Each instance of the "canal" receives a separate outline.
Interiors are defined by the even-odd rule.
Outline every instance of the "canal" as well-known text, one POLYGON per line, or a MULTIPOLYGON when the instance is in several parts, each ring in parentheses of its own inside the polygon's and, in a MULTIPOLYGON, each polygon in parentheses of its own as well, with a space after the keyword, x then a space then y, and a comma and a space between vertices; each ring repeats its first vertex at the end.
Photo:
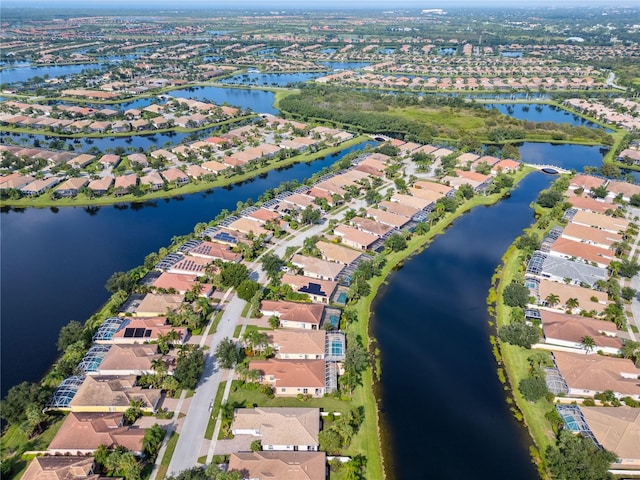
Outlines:
POLYGON ((56 340, 60 328, 71 320, 85 322, 109 297, 104 285, 113 271, 125 271, 141 264, 147 254, 171 243, 171 237, 190 233, 198 222, 209 222, 223 209, 234 210, 238 201, 255 200, 265 191, 285 181, 305 179, 351 152, 376 143, 371 141, 309 163, 299 163, 232 186, 172 199, 166 199, 138 204, 101 207, 94 211, 82 208, 4 210, 0 217, 0 274, 3 280, 0 285, 0 371, 3 397, 10 387, 24 380, 37 381, 56 358, 56 340))
POLYGON ((486 300, 492 274, 505 250, 533 219, 530 204, 554 179, 537 172, 527 176, 509 198, 491 207, 479 207, 464 215, 424 251, 407 261, 399 271, 393 272, 374 302, 371 329, 378 342, 381 361, 380 403, 384 450, 389 478, 400 480, 431 478, 444 479, 485 479, 512 478, 522 480, 538 478, 535 467, 531 464, 526 446, 529 441, 526 429, 515 421, 506 404, 504 392, 496 374, 496 364, 490 349, 486 300))

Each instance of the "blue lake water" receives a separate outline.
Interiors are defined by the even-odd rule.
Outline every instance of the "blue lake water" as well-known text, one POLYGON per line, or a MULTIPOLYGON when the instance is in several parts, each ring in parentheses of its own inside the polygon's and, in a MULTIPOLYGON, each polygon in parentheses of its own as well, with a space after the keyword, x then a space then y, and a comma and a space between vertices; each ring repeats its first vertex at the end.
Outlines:
MULTIPOLYGON (((257 113, 268 113, 277 114, 278 112, 273 106, 275 97, 272 92, 260 90, 250 90, 234 88, 210 87, 193 87, 185 89, 173 90, 168 94, 175 97, 188 98, 210 101, 220 105, 227 104, 240 107, 244 109, 252 109, 257 113)), ((172 132, 141 136, 94 138, 64 139, 66 145, 71 143, 76 146, 79 151, 85 151, 94 146, 101 150, 119 147, 126 148, 159 148, 169 142, 174 145, 179 144, 184 140, 189 141, 208 136, 217 129, 213 128, 191 133, 182 133, 172 132)), ((36 139, 43 145, 55 138, 44 135, 31 135, 9 132, 0 132, 0 142, 9 144, 8 138, 17 144, 29 143, 36 139)), ((108 106, 110 108, 125 110, 131 108, 142 108, 154 103, 153 99, 145 98, 108 106)), ((104 106, 93 105, 100 108, 104 106)))
POLYGON ((158 200, 136 205, 101 207, 91 214, 84 208, 63 208, 56 212, 48 209, 5 210, 0 216, 0 273, 3 280, 0 285, 0 318, 0 368, 2 395, 13 385, 25 380, 36 381, 43 375, 56 357, 55 341, 60 328, 71 320, 84 321, 108 299, 105 282, 114 271, 126 271, 142 263, 147 254, 169 244, 173 236, 191 232, 196 223, 210 221, 223 209, 234 210, 238 201, 255 200, 265 191, 285 181, 302 180, 338 160, 348 153, 375 143, 371 141, 310 163, 300 163, 233 186, 185 196, 179 199, 158 200))
POLYGON ((8 83, 23 82, 31 79, 36 76, 43 77, 47 75, 51 78, 56 78, 80 73, 84 70, 93 70, 102 69, 102 64, 81 64, 71 65, 49 66, 34 67, 28 66, 22 66, 18 68, 11 68, 0 70, 0 83, 8 83))
POLYGON ((327 62, 319 62, 323 65, 333 70, 355 70, 363 68, 370 65, 370 62, 353 62, 329 61, 327 62))
POLYGON ((400 270, 392 273, 373 304, 372 330, 380 352, 382 378, 379 393, 384 448, 388 477, 399 480, 430 479, 507 479, 530 480, 540 478, 530 460, 527 447, 530 442, 526 429, 515 421, 504 399, 504 392, 496 374, 496 364, 490 349, 486 300, 491 277, 505 250, 533 219, 533 212, 529 206, 541 190, 549 185, 553 178, 540 173, 533 173, 524 179, 509 198, 491 207, 479 207, 462 216, 446 232, 435 239, 426 250, 407 261, 400 270))
POLYGON ((324 72, 306 72, 304 73, 259 73, 261 74, 250 73, 237 75, 227 78, 221 80, 221 83, 244 85, 269 86, 285 86, 292 83, 304 82, 327 74, 324 72))
POLYGON ((594 128, 602 128, 601 126, 590 121, 579 115, 577 115, 561 108, 545 104, 515 104, 493 103, 484 105, 488 109, 495 108, 501 113, 522 120, 534 122, 543 122, 568 123, 574 126, 584 126, 594 128))

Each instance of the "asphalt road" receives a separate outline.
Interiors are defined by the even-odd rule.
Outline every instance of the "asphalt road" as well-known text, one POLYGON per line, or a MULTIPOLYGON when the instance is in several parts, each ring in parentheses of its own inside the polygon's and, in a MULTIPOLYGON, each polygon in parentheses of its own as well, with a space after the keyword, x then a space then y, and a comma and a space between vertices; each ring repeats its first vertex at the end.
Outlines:
POLYGON ((168 475, 175 475, 181 471, 197 465, 209 417, 209 407, 217 392, 220 383, 226 376, 226 372, 218 369, 214 352, 218 344, 226 337, 231 338, 238 320, 246 302, 234 296, 227 304, 218 327, 209 344, 209 349, 205 353, 205 365, 203 373, 190 405, 172 458, 168 470, 168 475))
MULTIPOLYGON (((168 475, 175 475, 182 471, 198 465, 197 460, 201 455, 204 436, 210 413, 209 408, 217 393, 220 382, 227 378, 227 370, 220 371, 216 366, 215 351, 220 342, 226 337, 232 338, 235 327, 240 323, 242 310, 247 303, 235 296, 226 305, 221 321, 209 344, 209 349, 205 353, 205 364, 204 371, 190 405, 172 458, 168 470, 168 475)), ((332 219, 343 219, 344 211, 339 213, 325 216, 322 223, 313 226, 302 232, 295 232, 294 238, 278 242, 267 250, 281 257, 288 246, 302 246, 305 239, 314 235, 318 235, 328 228, 328 222, 332 219)), ((267 276, 260 266, 260 258, 247 265, 251 272, 251 278, 264 284, 267 276)), ((362 199, 358 199, 349 206, 357 211, 362 207, 366 207, 366 202, 362 199)), ((380 192, 383 196, 387 187, 383 187, 380 192)))

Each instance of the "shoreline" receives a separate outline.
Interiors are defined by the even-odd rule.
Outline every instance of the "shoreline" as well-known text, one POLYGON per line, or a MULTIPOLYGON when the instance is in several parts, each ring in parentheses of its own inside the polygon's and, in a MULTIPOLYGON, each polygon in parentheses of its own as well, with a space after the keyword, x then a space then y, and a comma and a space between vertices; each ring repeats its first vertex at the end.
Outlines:
POLYGON ((36 198, 34 203, 29 197, 18 200, 0 200, 0 208, 16 208, 20 209, 29 208, 89 207, 94 206, 106 206, 127 203, 143 203, 150 200, 154 200, 177 197, 196 193, 208 190, 237 184, 279 168, 284 168, 294 164, 311 162, 365 142, 371 137, 360 135, 352 139, 335 146, 310 154, 303 154, 291 157, 274 164, 259 168, 242 174, 229 177, 218 178, 212 182, 201 183, 197 184, 191 183, 181 187, 153 192, 140 196, 128 194, 116 198, 112 196, 98 197, 92 199, 84 198, 63 198, 52 200, 46 193, 36 198))
MULTIPOLYGON (((372 357, 372 363, 377 367, 369 369, 366 381, 370 381, 369 386, 375 402, 376 426, 378 433, 379 452, 383 478, 387 478, 387 467, 391 462, 385 458, 385 451, 383 447, 385 435, 384 428, 381 424, 380 413, 380 398, 376 393, 382 372, 379 369, 379 354, 376 347, 374 352, 370 351, 377 343, 375 336, 371 333, 372 325, 372 308, 381 287, 387 284, 389 275, 406 261, 415 255, 422 253, 436 236, 446 233, 447 228, 463 215, 476 207, 483 206, 487 207, 495 204, 503 198, 504 193, 497 193, 486 197, 480 196, 475 197, 461 205, 455 213, 446 215, 438 222, 424 235, 416 235, 407 242, 407 248, 399 252, 393 252, 386 255, 386 263, 379 276, 373 277, 369 282, 371 291, 369 295, 358 302, 356 309, 359 319, 357 333, 364 333, 367 340, 367 347, 372 357)), ((525 167, 514 177, 514 185, 506 191, 510 193, 527 175, 535 170, 530 167, 525 167)))

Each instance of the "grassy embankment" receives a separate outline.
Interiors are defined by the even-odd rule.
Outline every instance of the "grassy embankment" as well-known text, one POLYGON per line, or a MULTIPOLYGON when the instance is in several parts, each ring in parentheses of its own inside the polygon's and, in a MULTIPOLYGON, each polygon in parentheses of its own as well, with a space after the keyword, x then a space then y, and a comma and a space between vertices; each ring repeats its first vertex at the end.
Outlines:
POLYGON ((31 439, 17 426, 12 425, 5 428, 3 432, 0 450, 2 458, 2 462, 11 462, 13 465, 12 471, 17 473, 12 478, 20 478, 26 469, 31 458, 33 458, 29 455, 24 455, 24 452, 45 450, 56 435, 63 422, 66 417, 65 415, 58 415, 58 417, 51 422, 43 433, 31 439))
POLYGON ((118 197, 108 196, 89 198, 85 194, 80 194, 74 198, 68 198, 52 199, 48 193, 35 198, 22 198, 18 200, 4 199, 0 202, 0 206, 45 208, 50 207, 66 207, 75 206, 79 207, 90 206, 100 206, 121 203, 139 203, 151 200, 167 198, 195 193, 206 190, 225 186, 245 181, 275 169, 285 167, 296 163, 309 162, 340 151, 368 140, 367 136, 360 136, 336 146, 312 153, 306 153, 287 158, 247 172, 229 177, 221 176, 212 182, 190 183, 178 188, 153 192, 140 196, 129 194, 118 197))
MULTIPOLYGON (((518 388, 519 381, 529 376, 530 366, 528 359, 534 352, 532 350, 498 341, 493 335, 491 341, 494 347, 494 354, 499 364, 498 375, 504 385, 504 373, 502 366, 506 372, 511 388, 505 385, 505 390, 513 396, 506 399, 517 420, 524 422, 529 431, 535 446, 530 452, 542 475, 541 464, 542 455, 548 445, 554 445, 554 436, 550 422, 544 416, 554 408, 552 403, 544 397, 535 402, 526 401, 518 388), (516 407, 512 406, 515 400, 516 407)), ((506 252, 502 259, 502 264, 497 270, 496 275, 499 282, 496 289, 497 298, 496 305, 496 319, 497 327, 503 326, 510 323, 510 312, 511 308, 504 304, 502 297, 504 289, 515 278, 522 275, 520 256, 522 252, 512 245, 506 252)), ((538 351, 542 353, 550 353, 542 351, 538 351)))

